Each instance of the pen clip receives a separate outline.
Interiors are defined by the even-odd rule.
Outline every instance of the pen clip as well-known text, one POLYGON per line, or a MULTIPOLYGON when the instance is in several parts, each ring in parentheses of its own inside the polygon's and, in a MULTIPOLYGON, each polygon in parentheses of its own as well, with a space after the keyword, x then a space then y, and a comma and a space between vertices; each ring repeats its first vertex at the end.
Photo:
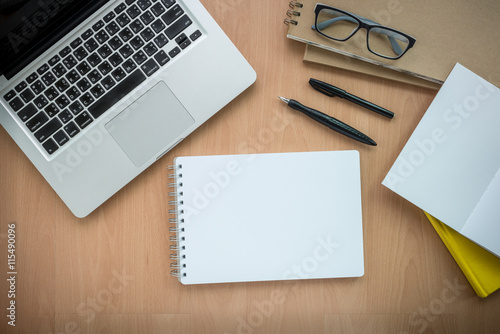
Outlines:
POLYGON ((309 82, 312 87, 316 90, 330 97, 336 97, 334 96, 344 97, 344 96, 346 92, 343 90, 316 79, 310 78, 309 82))

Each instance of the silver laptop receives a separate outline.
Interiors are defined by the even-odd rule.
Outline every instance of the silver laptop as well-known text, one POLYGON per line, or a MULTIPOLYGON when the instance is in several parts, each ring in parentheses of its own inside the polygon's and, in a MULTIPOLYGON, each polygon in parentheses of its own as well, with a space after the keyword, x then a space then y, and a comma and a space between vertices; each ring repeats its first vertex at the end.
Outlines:
POLYGON ((192 132, 255 81, 255 72, 204 8, 197 0, 125 0, 121 1, 85 0, 0 0, 0 121, 2 125, 74 214, 78 217, 86 216, 192 132))

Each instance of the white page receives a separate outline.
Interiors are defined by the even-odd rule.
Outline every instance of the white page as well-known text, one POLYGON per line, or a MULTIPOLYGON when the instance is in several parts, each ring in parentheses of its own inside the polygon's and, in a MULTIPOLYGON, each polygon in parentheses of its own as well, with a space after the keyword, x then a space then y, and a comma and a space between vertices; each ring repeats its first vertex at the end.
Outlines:
POLYGON ((348 277, 362 276, 364 272, 359 155, 358 151, 342 151, 338 152, 318 152, 194 157, 182 157, 175 159, 175 165, 182 165, 180 178, 183 204, 178 208, 185 211, 180 216, 185 222, 178 225, 186 230, 179 235, 186 238, 179 243, 186 248, 180 252, 187 258, 182 259, 181 282, 185 284, 315 278, 348 277))
MULTIPOLYGON (((400 195, 474 241, 481 243, 470 234, 465 234, 463 229, 500 167, 500 93, 498 89, 459 64, 457 64, 440 90, 384 180, 383 184, 400 195)), ((475 234, 487 234, 492 231, 481 230, 475 234)), ((494 249, 499 247, 483 244, 484 248, 494 249)), ((474 225, 470 225, 467 231, 475 230, 474 225)), ((487 226, 476 226, 479 231, 487 226)))

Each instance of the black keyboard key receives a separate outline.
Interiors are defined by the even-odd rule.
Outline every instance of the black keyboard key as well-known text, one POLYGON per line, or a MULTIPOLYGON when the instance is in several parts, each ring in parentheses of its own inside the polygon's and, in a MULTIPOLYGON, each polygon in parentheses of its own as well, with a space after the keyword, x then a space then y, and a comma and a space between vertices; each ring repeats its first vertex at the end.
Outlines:
POLYGON ((92 29, 96 32, 103 27, 104 27, 104 22, 101 20, 100 20, 92 26, 92 29))
POLYGON ((78 47, 78 46, 82 44, 82 42, 83 42, 81 38, 78 38, 76 39, 70 43, 70 46, 74 49, 78 47))
POLYGON ((175 42, 180 45, 181 43, 187 39, 187 36, 183 33, 181 34, 175 38, 175 42))
POLYGON ((126 75, 126 73, 120 68, 116 68, 111 74, 116 81, 119 81, 123 79, 126 75))
POLYGON ((162 66, 166 64, 170 59, 167 54, 166 54, 164 50, 160 50, 154 57, 155 60, 162 66))
POLYGON ((154 59, 150 59, 142 65, 141 68, 147 76, 150 76, 159 69, 159 66, 154 59))
POLYGON ((101 75, 105 75, 111 72, 113 68, 109 63, 109 62, 106 61, 102 63, 98 66, 99 71, 103 74, 101 75))
POLYGON ((69 136, 72 137, 73 137, 79 133, 80 131, 79 129, 74 122, 69 122, 64 128, 64 129, 69 136))
POLYGON ((61 64, 60 63, 53 67, 53 71, 56 76, 58 78, 65 74, 67 71, 65 67, 61 64))
POLYGON ((178 48, 180 47, 175 47, 175 48, 171 50, 168 54, 169 54, 171 58, 173 58, 181 52, 182 51, 178 48))
POLYGON ((42 76, 42 80, 46 86, 50 86, 56 79, 54 75, 50 72, 49 72, 42 76))
POLYGON ((38 68, 37 71, 39 75, 43 75, 49 68, 50 67, 46 64, 44 64, 38 68))
POLYGON ((107 75, 101 82, 102 86, 107 90, 111 89, 116 83, 110 75, 107 75))
POLYGON ((112 52, 111 48, 108 45, 104 45, 97 50, 97 51, 99 55, 103 58, 107 58, 112 52))
POLYGON ((24 122, 26 121, 38 112, 37 108, 31 103, 27 105, 20 111, 19 110, 18 117, 24 122))
POLYGON ((105 27, 106 31, 108 32, 110 36, 112 36, 117 33, 120 29, 120 28, 114 21, 110 23, 105 27))
POLYGON ((18 92, 20 92, 26 88, 27 87, 27 83, 23 81, 22 82, 15 86, 15 90, 18 92))
POLYGON ((182 8, 178 5, 176 5, 171 9, 169 10, 161 17, 163 21, 164 21, 166 25, 169 25, 182 15, 184 12, 182 8))
POLYGON ((172 39, 180 33, 190 25, 192 24, 192 22, 190 18, 186 15, 185 15, 180 18, 180 19, 173 23, 170 27, 165 30, 165 32, 169 39, 172 39))
POLYGON ((125 28, 118 34, 124 42, 126 42, 132 38, 134 36, 132 32, 129 28, 125 28))
POLYGON ((38 109, 43 109, 48 103, 48 101, 44 95, 39 95, 41 96, 36 97, 33 102, 38 109))
POLYGON ((103 21, 104 19, 104 22, 108 23, 117 15, 113 12, 109 12, 108 14, 104 16, 103 21))
POLYGON ((89 72, 91 69, 87 62, 83 62, 78 65, 77 66, 76 68, 78 71, 82 76, 89 72))
POLYGON ((98 82, 102 77, 98 70, 94 70, 90 72, 87 77, 92 84, 94 84, 98 82))
POLYGON ((63 130, 61 130, 54 134, 53 138, 57 143, 60 146, 62 146, 69 141, 69 138, 63 130))
POLYGON ((96 67, 102 60, 97 53, 92 53, 87 59, 88 64, 92 67, 96 67))
POLYGON ((152 43, 148 43, 143 49, 145 53, 149 56, 151 56, 157 52, 158 50, 158 49, 155 45, 155 44, 151 42, 152 43))
POLYGON ((65 78, 61 78, 61 79, 54 84, 54 85, 60 92, 64 92, 70 85, 65 78))
POLYGON ((57 152, 58 147, 54 140, 52 138, 43 143, 42 145, 49 155, 53 154, 56 150, 57 152))
POLYGON ((51 118, 58 114, 59 110, 60 111, 56 104, 52 103, 51 103, 44 109, 45 113, 51 117, 51 118))
POLYGON ((92 96, 89 92, 85 92, 80 98, 80 102, 84 105, 83 106, 87 107, 92 103, 94 102, 94 98, 92 96))
POLYGON ((90 38, 84 44, 85 47, 89 53, 94 51, 95 49, 99 47, 99 44, 94 40, 96 39, 90 38))
POLYGON ((123 58, 125 59, 132 55, 134 51, 130 46, 131 45, 126 44, 122 48, 121 47, 119 51, 123 58))
POLYGON ((24 104, 20 98, 19 97, 15 97, 14 99, 9 102, 9 104, 14 111, 16 112, 24 106, 24 104))
POLYGON ((151 2, 148 0, 138 0, 137 3, 137 4, 143 11, 147 9, 147 8, 151 6, 151 2))
POLYGON ((167 44, 168 40, 164 34, 162 33, 159 34, 159 35, 154 38, 154 43, 160 48, 167 44))
POLYGON ((113 67, 115 67, 117 66, 123 62, 123 58, 121 57, 119 53, 115 53, 109 57, 108 60, 113 67))
POLYGON ((190 39, 193 41, 197 40, 200 36, 201 37, 202 34, 201 34, 200 30, 196 30, 195 32, 190 35, 190 39))
POLYGON ((112 38, 111 38, 108 43, 114 51, 115 50, 119 48, 119 47, 123 45, 123 43, 121 39, 116 36, 112 38))
POLYGON ((122 66, 127 73, 129 73, 133 71, 137 66, 132 60, 133 59, 128 59, 130 60, 125 61, 122 66))
POLYGON ((67 97, 72 101, 73 101, 81 95, 80 91, 75 87, 70 87, 66 92, 67 97))
POLYGON ((126 26, 130 21, 130 18, 124 13, 123 13, 116 18, 116 22, 122 27, 126 26))
POLYGON ((165 5, 167 9, 171 7, 171 6, 175 4, 175 0, 161 0, 161 2, 165 5))
POLYGON ((55 100, 55 101, 57 105, 60 109, 64 109, 70 102, 70 100, 64 95, 62 95, 55 100))
POLYGON ((109 35, 103 30, 101 30, 94 36, 96 41, 100 44, 102 44, 108 40, 109 39, 109 35))
POLYGON ((75 101, 68 107, 71 112, 75 115, 78 115, 84 109, 80 102, 79 101, 75 101))
POLYGON ((131 5, 132 3, 136 1, 137 0, 125 0, 125 2, 127 5, 131 5))
POLYGON ((38 80, 38 74, 35 72, 31 73, 26 79, 27 83, 29 84, 33 83, 37 78, 38 80))
POLYGON ((143 51, 141 50, 140 50, 135 54, 134 54, 133 58, 135 62, 139 65, 141 65, 145 60, 146 62, 147 57, 143 51))
POLYGON ((140 9, 134 4, 126 10, 127 14, 129 15, 131 19, 134 19, 136 17, 140 14, 140 9))
POLYGON ((104 95, 95 103, 89 107, 89 111, 95 119, 100 116, 112 106, 124 97, 129 93, 136 87, 146 79, 146 76, 138 69, 133 72, 127 77, 104 95))
POLYGON ((11 90, 4 95, 4 99, 7 101, 11 100, 16 94, 14 90, 11 90))
POLYGON ((40 142, 42 142, 48 138, 56 131, 63 126, 62 125, 62 124, 58 118, 53 118, 34 134, 35 138, 40 142))
POLYGON ((63 62, 67 69, 71 69, 73 67, 77 64, 77 60, 71 55, 70 55, 64 59, 63 62))
POLYGON ((60 57, 63 58, 67 56, 71 51, 71 48, 68 46, 64 48, 59 52, 60 57))
POLYGON ((155 18, 151 13, 151 12, 148 11, 146 12, 140 16, 141 21, 146 25, 147 25, 152 22, 155 18))
POLYGON ((89 114, 87 112, 83 112, 83 113, 76 117, 75 116, 74 122, 76 122, 81 129, 84 129, 86 127, 93 121, 89 114))
POLYGON ((35 96, 32 91, 29 88, 25 90, 20 94, 20 96, 25 103, 27 103, 32 100, 35 96))
POLYGON ((154 33, 158 33, 164 30, 166 26, 165 25, 162 20, 158 19, 156 21, 151 24, 151 28, 156 32, 154 33))
POLYGON ((59 94, 59 93, 55 87, 48 87, 50 88, 46 89, 44 93, 47 98, 51 101, 55 99, 59 94))
POLYGON ((191 41, 188 39, 186 39, 181 43, 178 45, 182 48, 180 49, 184 49, 191 44, 191 41))
POLYGON ((90 93, 93 95, 95 99, 97 99, 105 93, 105 91, 101 85, 97 84, 97 85, 93 87, 90 89, 90 93))
POLYGON ((148 27, 149 28, 144 29, 140 34, 143 39, 147 42, 152 39, 155 35, 153 31, 148 27))
POLYGON ((49 118, 44 112, 40 112, 37 114, 28 121, 27 120, 26 125, 31 132, 35 132, 37 130, 50 119, 49 118))
POLYGON ((76 70, 71 70, 66 76, 66 78, 70 84, 74 84, 76 81, 80 79, 80 76, 76 70))
POLYGON ((30 87, 36 95, 38 95, 42 93, 45 88, 45 87, 41 81, 39 80, 38 80, 34 82, 30 87))
POLYGON ((153 14, 158 17, 159 16, 164 13, 166 9, 165 8, 162 4, 158 2, 159 3, 157 3, 150 8, 152 9, 150 9, 153 14))
POLYGON ((56 55, 52 57, 48 62, 50 66, 54 66, 61 58, 57 55, 56 55))
POLYGON ((70 121, 73 117, 69 111, 69 110, 66 109, 62 111, 58 114, 58 116, 63 123, 66 123, 70 121))
POLYGON ((138 36, 135 37, 130 40, 130 45, 136 50, 140 48, 144 45, 144 41, 138 36))
POLYGON ((84 92, 91 87, 91 85, 89 81, 85 78, 83 78, 76 84, 80 91, 84 92))
POLYGON ((114 11, 116 14, 122 13, 121 12, 126 9, 126 5, 122 3, 123 4, 119 4, 116 8, 115 6, 114 11))
POLYGON ((140 20, 134 20, 129 26, 130 29, 136 34, 140 32, 144 27, 144 26, 140 20))
POLYGON ((93 33, 91 29, 89 29, 85 31, 81 36, 83 40, 86 40, 91 37, 93 33))
POLYGON ((74 51, 74 56, 80 61, 84 59, 88 54, 88 52, 82 47, 80 47, 74 51))

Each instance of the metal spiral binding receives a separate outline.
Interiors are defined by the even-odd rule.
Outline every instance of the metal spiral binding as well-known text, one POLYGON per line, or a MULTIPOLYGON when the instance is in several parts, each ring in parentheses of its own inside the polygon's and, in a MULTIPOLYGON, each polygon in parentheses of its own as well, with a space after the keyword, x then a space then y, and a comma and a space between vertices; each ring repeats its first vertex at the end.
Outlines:
POLYGON ((168 183, 168 187, 174 189, 167 194, 174 199, 168 202, 169 206, 173 208, 168 210, 169 214, 174 216, 174 218, 169 218, 169 223, 175 225, 170 227, 169 228, 169 232, 173 234, 168 238, 172 243, 169 248, 172 252, 170 255, 171 262, 170 267, 172 268, 171 275, 178 278, 185 277, 187 276, 186 272, 181 269, 187 268, 183 260, 186 258, 181 252, 186 249, 183 243, 186 237, 182 234, 185 232, 185 228, 179 225, 184 224, 184 219, 182 217, 184 211, 181 207, 184 203, 182 199, 183 193, 180 189, 181 189, 183 185, 181 181, 182 175, 180 171, 182 169, 182 165, 177 165, 175 166, 168 166, 168 169, 174 173, 168 174, 168 178, 172 181, 168 183))
POLYGON ((284 24, 288 25, 292 24, 293 25, 297 25, 298 23, 297 21, 292 19, 293 16, 300 16, 300 12, 295 10, 295 8, 302 8, 303 6, 303 4, 297 1, 290 1, 289 6, 291 9, 287 11, 287 14, 285 14, 289 17, 284 20, 284 24))

